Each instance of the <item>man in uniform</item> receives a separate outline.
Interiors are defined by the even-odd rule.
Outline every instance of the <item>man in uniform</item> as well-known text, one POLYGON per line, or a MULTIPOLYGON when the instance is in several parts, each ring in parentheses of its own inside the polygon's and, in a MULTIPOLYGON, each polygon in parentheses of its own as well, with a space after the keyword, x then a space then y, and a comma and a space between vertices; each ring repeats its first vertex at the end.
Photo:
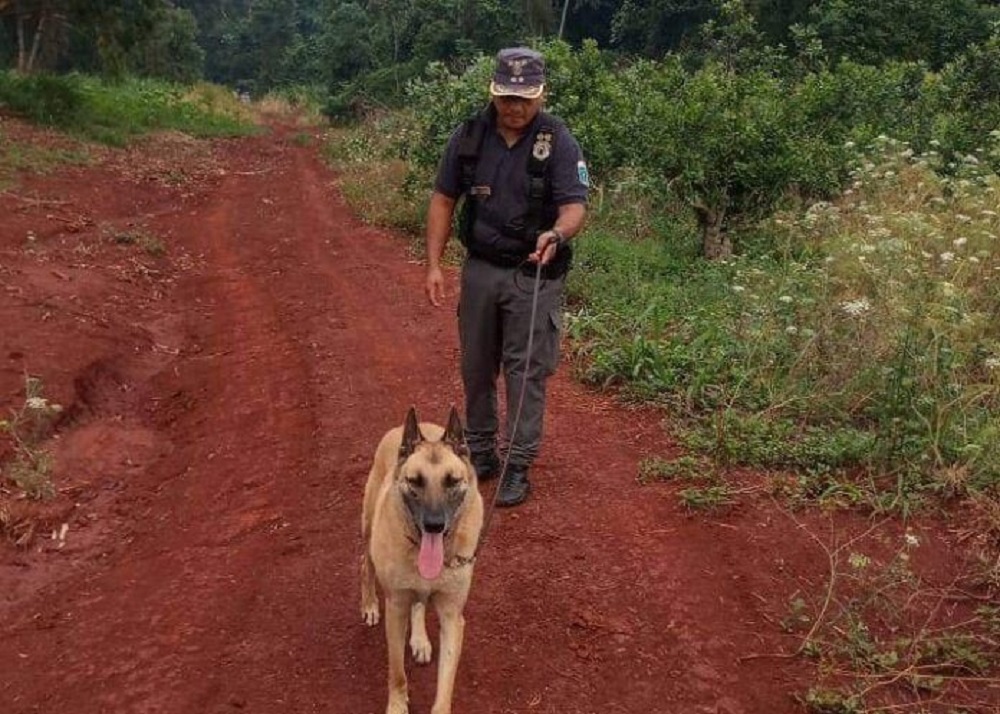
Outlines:
POLYGON ((562 122, 544 112, 545 69, 543 57, 533 50, 519 47, 499 51, 490 90, 492 101, 480 116, 461 125, 452 136, 442 160, 428 211, 426 233, 428 269, 425 288, 431 304, 440 306, 446 291, 440 264, 458 200, 464 198, 460 237, 468 252, 462 270, 459 306, 459 325, 462 360, 461 367, 466 399, 466 435, 476 473, 482 479, 494 478, 502 467, 497 452, 497 380, 502 368, 507 405, 506 434, 510 448, 509 463, 497 495, 497 505, 514 506, 526 500, 530 489, 528 471, 541 446, 546 379, 553 374, 557 366, 564 284, 571 254, 569 242, 584 226, 589 178, 580 146, 562 122), (538 263, 542 264, 536 318, 531 325, 533 288, 538 263), (514 433, 517 404, 524 388, 523 405, 514 433), (531 331, 533 335, 533 354, 526 354, 531 331))

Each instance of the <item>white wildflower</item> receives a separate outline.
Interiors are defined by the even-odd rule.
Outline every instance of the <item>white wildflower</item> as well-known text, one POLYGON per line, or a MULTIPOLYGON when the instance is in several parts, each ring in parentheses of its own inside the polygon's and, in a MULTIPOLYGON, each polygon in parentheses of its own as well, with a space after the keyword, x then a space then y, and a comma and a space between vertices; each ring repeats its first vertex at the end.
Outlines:
POLYGON ((778 301, 784 303, 788 304, 793 302, 793 298, 791 296, 787 295, 783 295, 778 298, 778 301))
POLYGON ((1000 357, 992 356, 984 359, 984 365, 987 369, 991 370, 995 370, 1000 368, 1000 357))
POLYGON ((739 285, 733 285, 731 289, 735 292, 743 292, 747 289, 743 286, 739 285))
POLYGON ((956 248, 960 248, 964 246, 969 240, 965 237, 960 237, 953 240, 953 244, 956 248))
POLYGON ((908 531, 905 535, 905 541, 907 545, 911 547, 915 547, 919 546, 920 542, 919 538, 914 534, 908 531))
POLYGON ((26 405, 28 409, 42 411, 48 409, 48 400, 41 397, 29 397, 26 401, 26 405))
POLYGON ((946 263, 950 262, 954 260, 954 253, 945 251, 939 255, 941 261, 946 263))
POLYGON ((858 317, 871 310, 871 303, 865 298, 861 298, 856 300, 848 301, 841 303, 841 309, 848 315, 854 317, 858 317))
POLYGON ((795 325, 790 325, 785 328, 785 330, 786 334, 793 335, 797 334, 799 330, 798 329, 795 325))
POLYGON ((963 214, 956 214, 955 217, 957 221, 964 223, 968 223, 972 221, 972 219, 970 216, 963 214))

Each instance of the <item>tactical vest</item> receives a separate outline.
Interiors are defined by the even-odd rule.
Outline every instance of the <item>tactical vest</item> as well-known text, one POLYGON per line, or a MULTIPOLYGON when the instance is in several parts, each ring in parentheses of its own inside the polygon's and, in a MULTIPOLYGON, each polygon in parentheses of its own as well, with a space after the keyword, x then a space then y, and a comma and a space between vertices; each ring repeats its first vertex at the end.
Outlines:
MULTIPOLYGON (((558 207, 552 203, 549 161, 557 134, 555 120, 543 112, 534 135, 526 167, 528 178, 528 207, 526 213, 501 226, 491 226, 499 232, 494 243, 488 243, 474 236, 477 198, 474 194, 475 179, 483 141, 490 126, 491 112, 495 119, 495 111, 492 106, 476 116, 464 121, 457 148, 460 188, 463 199, 459 223, 459 238, 471 255, 504 267, 516 267, 522 265, 529 254, 535 251, 538 235, 552 227, 558 216, 558 207)), ((561 277, 569 270, 572 255, 571 246, 561 243, 553 260, 543 267, 543 276, 547 278, 561 277)))

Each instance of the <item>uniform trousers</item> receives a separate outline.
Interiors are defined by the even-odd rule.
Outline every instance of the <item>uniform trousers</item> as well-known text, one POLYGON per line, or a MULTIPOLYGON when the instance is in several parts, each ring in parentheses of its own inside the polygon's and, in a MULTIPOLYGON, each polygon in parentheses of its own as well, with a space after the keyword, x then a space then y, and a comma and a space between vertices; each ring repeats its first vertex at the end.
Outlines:
POLYGON ((505 445, 510 444, 510 465, 528 467, 537 456, 542 438, 547 378, 555 372, 559 356, 565 276, 540 280, 536 318, 531 325, 532 296, 535 280, 535 264, 527 263, 519 267, 502 267, 470 255, 463 264, 459 305, 459 326, 461 349, 461 368, 466 400, 466 438, 472 454, 489 452, 498 446, 498 377, 503 376, 506 406, 505 445), (520 417, 514 433, 514 421, 522 387, 525 391, 520 417), (530 330, 534 333, 530 359, 527 350, 530 330))

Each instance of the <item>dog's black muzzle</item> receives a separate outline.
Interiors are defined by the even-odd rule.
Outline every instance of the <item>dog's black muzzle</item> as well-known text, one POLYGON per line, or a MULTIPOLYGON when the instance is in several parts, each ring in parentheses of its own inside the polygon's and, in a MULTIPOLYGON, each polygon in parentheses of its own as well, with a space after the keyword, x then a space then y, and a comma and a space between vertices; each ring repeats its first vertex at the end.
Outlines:
POLYGON ((429 506, 413 494, 404 492, 403 500, 412 522, 418 533, 427 533, 431 534, 446 533, 449 522, 448 515, 448 508, 444 506, 429 506))
POLYGON ((435 509, 428 511, 423 511, 421 521, 421 528, 423 532, 434 534, 442 533, 446 530, 447 521, 446 512, 442 509, 435 509))

